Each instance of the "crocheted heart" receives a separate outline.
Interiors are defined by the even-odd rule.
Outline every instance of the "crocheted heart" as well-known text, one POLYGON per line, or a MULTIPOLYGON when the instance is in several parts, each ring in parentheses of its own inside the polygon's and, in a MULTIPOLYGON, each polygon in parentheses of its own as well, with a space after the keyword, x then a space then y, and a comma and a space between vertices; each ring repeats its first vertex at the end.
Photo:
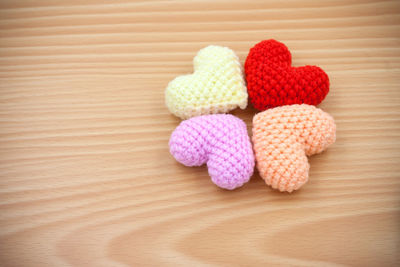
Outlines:
POLYGON ((245 123, 237 117, 227 114, 217 114, 215 115, 207 115, 195 117, 188 120, 182 121, 172 134, 169 142, 170 152, 175 158, 179 162, 187 166, 200 166, 207 162, 208 171, 212 181, 219 187, 231 190, 241 186, 249 180, 253 173, 255 162, 250 140, 245 123))
POLYGON ((291 192, 298 189, 307 182, 309 170, 308 156, 321 152, 334 142, 336 137, 336 127, 333 118, 328 114, 313 106, 302 104, 304 105, 291 105, 274 108, 257 114, 253 119, 253 139, 255 155, 258 169, 261 176, 267 184, 281 191, 286 191, 291 192))
POLYGON ((272 39, 262 41, 251 48, 245 63, 245 72, 249 97, 254 107, 259 110, 265 110, 269 108, 283 105, 302 104, 318 105, 325 97, 329 91, 329 79, 327 75, 321 68, 314 66, 291 67, 291 55, 287 47, 282 43, 272 39))
POLYGON ((189 75, 180 76, 176 78, 168 84, 165 94, 166 100, 166 105, 173 114, 183 119, 189 118, 194 116, 219 113, 225 113, 237 107, 244 109, 247 105, 247 92, 240 63, 235 53, 230 49, 226 47, 216 46, 209 46, 200 50, 193 61, 194 65, 194 73, 189 75))

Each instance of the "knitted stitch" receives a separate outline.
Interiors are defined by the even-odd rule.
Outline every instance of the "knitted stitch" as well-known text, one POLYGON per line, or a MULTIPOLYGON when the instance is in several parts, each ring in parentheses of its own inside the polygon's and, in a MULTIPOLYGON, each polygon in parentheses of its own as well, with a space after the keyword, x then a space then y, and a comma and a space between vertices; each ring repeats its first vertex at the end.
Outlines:
POLYGON ((170 152, 175 158, 179 162, 187 166, 200 166, 207 162, 208 171, 212 181, 219 187, 231 190, 241 186, 249 180, 253 173, 255 162, 252 147, 245 123, 235 116, 228 114, 217 114, 215 115, 207 115, 195 117, 188 120, 182 121, 172 134, 169 142, 170 152))
POLYGON ((168 85, 165 92, 166 104, 170 111, 175 115, 183 119, 186 119, 194 116, 219 113, 226 113, 239 106, 243 110, 247 105, 247 90, 245 84, 241 66, 237 56, 232 50, 226 47, 216 46, 209 46, 200 50, 193 61, 194 65, 194 74, 180 76, 171 81, 168 85))
POLYGON ((250 49, 248 56, 245 62, 245 70, 248 92, 250 100, 255 108, 259 110, 265 110, 272 107, 295 104, 303 104, 318 105, 325 97, 329 91, 329 79, 327 75, 321 68, 314 66, 291 67, 291 55, 287 47, 282 43, 271 39, 262 41, 250 49))
POLYGON ((292 105, 279 107, 256 114, 253 120, 253 137, 252 137, 257 165, 260 174, 267 184, 281 191, 291 192, 298 189, 307 182, 309 170, 308 156, 321 152, 334 142, 336 137, 336 126, 332 117, 328 114, 313 106, 302 104, 304 105, 292 105))

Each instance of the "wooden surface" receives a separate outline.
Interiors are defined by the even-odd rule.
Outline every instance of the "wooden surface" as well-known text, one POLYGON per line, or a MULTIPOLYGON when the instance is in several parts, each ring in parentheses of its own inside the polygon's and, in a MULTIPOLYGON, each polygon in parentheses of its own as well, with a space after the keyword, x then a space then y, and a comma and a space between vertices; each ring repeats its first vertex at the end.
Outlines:
MULTIPOLYGON (((24 1, 2 0, 0 7, 0 266, 273 266, 400 266, 400 1, 350 1, 346 0, 310 1, 142 1, 24 1), (211 183, 205 167, 187 168, 175 162, 168 152, 168 137, 180 120, 170 114, 164 105, 164 88, 175 76, 192 72, 192 58, 199 49, 209 44, 225 45, 235 50, 243 63, 250 47, 260 40, 274 38, 287 44, 292 51, 294 65, 315 64, 326 70, 331 80, 331 92, 320 107, 334 116, 338 127, 336 143, 326 152, 311 158, 310 182, 295 194, 284 194, 271 190, 256 173, 249 184, 234 192, 222 191, 211 183)), ((252 117, 256 111, 251 108, 232 112, 247 122, 250 131, 252 117)))

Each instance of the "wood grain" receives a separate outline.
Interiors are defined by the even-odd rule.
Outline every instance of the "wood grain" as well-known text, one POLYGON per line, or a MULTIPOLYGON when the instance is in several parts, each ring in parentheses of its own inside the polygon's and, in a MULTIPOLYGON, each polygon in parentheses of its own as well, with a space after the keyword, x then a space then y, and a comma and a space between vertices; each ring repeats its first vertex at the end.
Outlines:
MULTIPOLYGON (((2 0, 0 7, 0 266, 302 266, 400 266, 400 2, 339 0, 317 1, 230 1, 226 0, 194 1, 68 1, 2 0), (171 132, 180 121, 170 114, 164 104, 164 87, 174 76, 192 72, 192 58, 199 49, 209 44, 225 45, 235 50, 243 63, 249 49, 259 40, 274 38, 287 44, 292 51, 294 65, 315 64, 325 69, 331 78, 331 92, 320 107, 334 116, 338 127, 336 144, 323 154, 312 157, 310 182, 295 194, 284 194, 271 190, 256 173, 249 184, 234 192, 222 191, 211 183, 205 167, 189 168, 180 165, 169 155, 167 143, 171 132)), ((250 107, 244 111, 236 110, 234 114, 245 120, 250 130, 252 116, 257 112, 250 107)))

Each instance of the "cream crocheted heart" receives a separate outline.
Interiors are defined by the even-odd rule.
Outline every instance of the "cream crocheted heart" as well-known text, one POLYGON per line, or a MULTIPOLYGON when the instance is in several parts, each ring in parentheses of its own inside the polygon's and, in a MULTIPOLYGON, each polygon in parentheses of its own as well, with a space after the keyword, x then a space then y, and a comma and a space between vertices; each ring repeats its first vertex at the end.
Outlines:
POLYGON ((212 45, 200 50, 193 61, 194 65, 194 74, 179 76, 168 84, 165 94, 166 100, 166 105, 173 114, 183 119, 186 119, 194 116, 221 113, 226 113, 238 107, 242 109, 246 108, 248 97, 241 66, 237 56, 230 48, 212 45))

